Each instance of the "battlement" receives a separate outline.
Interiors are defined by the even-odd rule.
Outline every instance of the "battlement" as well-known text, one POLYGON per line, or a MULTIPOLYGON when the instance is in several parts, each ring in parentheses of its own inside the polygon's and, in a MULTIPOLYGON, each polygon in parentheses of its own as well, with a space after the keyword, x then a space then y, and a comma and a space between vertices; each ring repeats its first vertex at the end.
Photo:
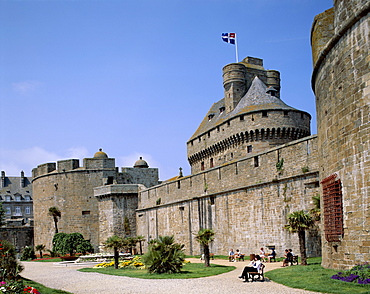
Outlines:
POLYGON ((84 168, 87 169, 91 169, 110 168, 115 168, 115 159, 113 158, 85 158, 83 161, 84 168))
POLYGON ((56 163, 46 163, 44 164, 38 165, 36 169, 35 167, 32 171, 32 177, 35 178, 42 175, 47 174, 56 170, 56 163))
POLYGON ((57 167, 58 171, 66 171, 73 170, 79 168, 79 160, 77 159, 70 159, 66 160, 62 160, 57 162, 57 167))
POLYGON ((115 158, 84 158, 83 161, 83 167, 80 168, 79 161, 78 159, 70 159, 57 161, 57 163, 48 163, 42 164, 38 166, 32 170, 32 176, 34 180, 37 177, 45 175, 54 172, 59 173, 77 170, 111 169, 116 170, 115 163, 115 158))

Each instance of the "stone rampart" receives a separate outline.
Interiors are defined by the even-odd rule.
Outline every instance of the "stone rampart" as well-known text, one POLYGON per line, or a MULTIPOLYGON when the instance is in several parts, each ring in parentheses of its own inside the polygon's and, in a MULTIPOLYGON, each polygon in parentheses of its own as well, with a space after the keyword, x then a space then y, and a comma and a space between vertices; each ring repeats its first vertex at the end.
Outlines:
MULTIPOLYGON (((369 179, 370 169, 369 151, 370 147, 370 75, 369 35, 370 27, 370 3, 366 0, 335 0, 334 5, 334 21, 332 17, 326 18, 326 24, 321 22, 320 27, 315 27, 319 22, 314 23, 311 40, 317 40, 312 43, 314 60, 314 69, 312 79, 312 84, 316 97, 317 109, 319 160, 320 164, 319 171, 321 180, 333 177, 341 181, 338 191, 330 192, 331 197, 338 197, 343 203, 337 207, 340 211, 337 217, 342 218, 342 222, 334 223, 327 222, 327 230, 338 231, 337 240, 323 238, 323 266, 336 269, 349 268, 356 264, 362 263, 370 260, 370 216, 368 212, 370 205, 370 183, 369 179), (326 33, 334 30, 332 37, 326 33)), ((324 212, 334 208, 324 203, 322 209, 324 213, 324 220, 329 219, 324 212)))
MULTIPOLYGON (((175 235, 176 240, 186 245, 187 254, 198 254, 200 249, 198 244, 194 241, 194 235, 201 228, 213 228, 216 233, 216 239, 212 246, 212 252, 219 254, 226 254, 228 248, 237 248, 248 254, 258 252, 258 247, 275 246, 281 256, 285 247, 292 247, 295 251, 299 251, 297 236, 292 235, 283 229, 287 214, 297 210, 313 208, 312 197, 318 195, 318 180, 317 145, 316 136, 310 136, 237 161, 174 181, 142 191, 137 212, 137 222, 138 234, 145 236, 148 240, 156 238, 160 235, 175 235), (279 171, 275 163, 284 159, 283 167, 279 171)), ((312 257, 320 254, 319 238, 314 233, 308 240, 308 252, 312 257)))

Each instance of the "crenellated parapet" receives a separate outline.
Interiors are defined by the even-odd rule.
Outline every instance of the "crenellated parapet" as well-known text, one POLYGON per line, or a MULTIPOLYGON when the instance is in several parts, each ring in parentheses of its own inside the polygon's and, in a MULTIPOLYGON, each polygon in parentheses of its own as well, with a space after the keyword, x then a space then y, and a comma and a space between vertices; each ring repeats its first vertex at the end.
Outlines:
MULTIPOLYGON (((257 147, 257 146, 261 149, 271 148, 271 146, 276 145, 277 140, 281 140, 281 142, 288 142, 306 137, 310 135, 308 131, 304 129, 292 128, 284 128, 277 128, 257 129, 238 133, 234 134, 227 138, 199 152, 194 154, 188 159, 189 163, 193 166, 197 163, 205 160, 219 154, 223 154, 227 149, 234 148, 241 145, 251 143, 255 143, 259 142, 259 144, 253 146, 257 147)), ((252 152, 252 145, 248 145, 250 146, 249 154, 252 152)), ((241 146, 241 148, 249 148, 246 146, 241 146)))
POLYGON ((234 63, 224 67, 224 76, 225 98, 212 105, 210 109, 196 131, 187 143, 188 159, 193 173, 224 164, 229 161, 237 160, 248 155, 264 151, 272 147, 305 137, 310 135, 310 123, 311 117, 308 113, 286 105, 278 96, 280 88, 280 74, 276 71, 265 71, 262 66, 262 60, 249 57, 243 61, 248 61, 248 67, 241 63, 234 63))

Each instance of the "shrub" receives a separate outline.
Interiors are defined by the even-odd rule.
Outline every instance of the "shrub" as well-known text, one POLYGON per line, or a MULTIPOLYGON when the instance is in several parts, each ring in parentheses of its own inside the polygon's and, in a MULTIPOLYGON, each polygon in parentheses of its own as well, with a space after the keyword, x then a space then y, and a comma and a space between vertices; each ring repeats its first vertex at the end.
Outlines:
POLYGON ((33 247, 27 246, 22 250, 21 261, 22 259, 22 261, 35 259, 36 257, 35 252, 33 247))
POLYGON ((150 273, 156 273, 160 274, 165 273, 179 273, 183 265, 185 259, 185 255, 183 251, 184 245, 174 242, 174 236, 159 236, 159 238, 151 241, 149 245, 148 252, 143 256, 143 260, 146 267, 150 273))
POLYGON ((9 242, 4 240, 0 240, 0 281, 9 281, 13 280, 14 281, 18 279, 19 277, 19 273, 23 270, 23 266, 19 264, 16 258, 16 252, 14 246, 9 242))
POLYGON ((87 252, 93 252, 93 248, 89 240, 84 240, 82 234, 78 233, 73 233, 69 234, 63 233, 58 233, 54 235, 53 240, 53 253, 59 252, 58 253, 63 255, 68 253, 72 256, 73 254, 74 256, 76 252, 80 252, 85 254, 87 252))

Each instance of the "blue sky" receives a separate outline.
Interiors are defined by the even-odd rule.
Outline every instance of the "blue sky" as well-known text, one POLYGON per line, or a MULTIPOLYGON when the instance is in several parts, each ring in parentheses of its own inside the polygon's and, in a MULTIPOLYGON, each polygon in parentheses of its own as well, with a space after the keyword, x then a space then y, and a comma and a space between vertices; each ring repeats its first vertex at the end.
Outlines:
POLYGON ((281 72, 281 99, 289 105, 312 114, 311 133, 316 134, 315 100, 310 85, 312 66, 310 43, 310 29, 315 15, 332 7, 332 0, 145 0, 35 1, 0 0, 0 117, 1 121, 0 150, 0 169, 10 176, 19 176, 22 169, 28 176, 36 165, 63 159, 92 157, 99 148, 115 159, 117 167, 130 166, 141 156, 153 167, 160 168, 160 179, 165 180, 178 174, 178 168, 182 167, 185 175, 190 173, 186 152, 186 144, 213 103, 223 98, 222 67, 235 61, 235 47, 221 40, 221 32, 237 32, 239 60, 247 56, 262 58, 266 69, 275 69, 281 72))

